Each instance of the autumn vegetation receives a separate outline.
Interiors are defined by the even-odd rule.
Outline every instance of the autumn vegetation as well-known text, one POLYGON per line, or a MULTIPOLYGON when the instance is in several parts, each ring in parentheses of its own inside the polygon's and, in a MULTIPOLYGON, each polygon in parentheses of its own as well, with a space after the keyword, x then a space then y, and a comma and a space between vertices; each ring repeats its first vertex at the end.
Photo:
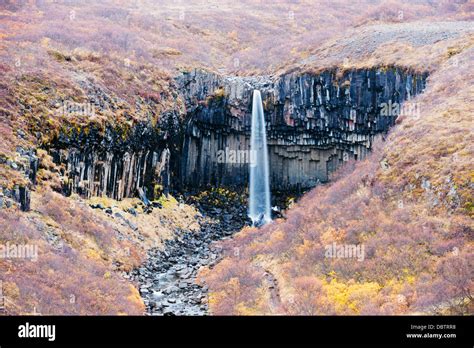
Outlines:
POLYGON ((114 232, 111 226, 90 214, 89 207, 72 202, 56 193, 49 193, 40 198, 38 211, 28 217, 23 214, 4 211, 0 211, 0 221, 3 227, 1 238, 1 244, 19 245, 28 244, 38 247, 38 257, 36 261, 17 259, 0 260, 0 267, 4 289, 3 294, 8 300, 7 307, 8 314, 74 314, 79 315, 106 314, 112 315, 127 314, 141 314, 144 309, 139 293, 131 284, 121 279, 119 269, 126 270, 139 264, 144 255, 133 243, 118 241, 114 236, 114 232), (112 268, 112 263, 120 259, 120 265, 112 268))
MULTIPOLYGON (((333 177, 331 183, 311 190, 281 219, 260 229, 246 228, 224 243, 225 257, 215 268, 201 271, 201 281, 209 285, 211 313, 231 315, 278 314, 405 314, 409 313, 472 314, 473 273, 473 123, 473 32, 424 45, 409 43, 407 37, 424 36, 423 23, 446 21, 435 30, 442 33, 453 22, 472 23, 474 10, 472 1, 376 1, 370 0, 348 1, 303 0, 299 1, 158 1, 82 1, 4 1, 0 3, 0 187, 5 190, 30 184, 21 171, 24 161, 17 149, 34 149, 39 160, 38 183, 33 189, 31 212, 20 212, 17 206, 0 208, 0 243, 37 244, 41 256, 37 261, 0 259, 0 277, 4 294, 9 300, 8 314, 29 314, 35 311, 45 314, 144 314, 144 304, 135 285, 122 275, 143 262, 149 248, 162 246, 164 240, 177 236, 175 230, 198 231, 197 210, 188 204, 181 209, 174 197, 160 198, 164 209, 132 219, 129 209, 144 210, 137 198, 117 202, 105 197, 65 197, 60 194, 61 170, 45 149, 58 135, 114 127, 126 137, 133 125, 144 120, 156 125, 165 112, 185 108, 175 89, 173 76, 196 67, 236 75, 274 74, 295 70, 313 72, 330 67, 342 70, 365 67, 398 66, 430 73, 427 90, 414 100, 422 105, 419 119, 402 114, 387 138, 378 142, 372 154, 362 162, 350 162, 333 177), (365 245, 365 260, 324 258, 324 247, 332 242, 365 245), (88 104, 92 94, 103 96, 92 117, 59 112, 65 102, 88 104), (136 228, 121 224, 102 211, 93 210, 89 204, 101 204, 135 222, 136 228), (388 39, 373 47, 369 44, 388 31, 388 39), (419 23, 412 33, 412 23, 419 23), (17 169, 7 163, 16 162, 17 169)), ((195 199, 219 204, 218 195, 236 195, 219 189, 210 193, 197 193, 195 199)))
POLYGON ((397 125, 385 140, 378 143, 369 157, 363 161, 347 163, 332 179, 332 183, 315 188, 307 194, 288 212, 285 220, 280 219, 259 229, 246 228, 223 244, 227 257, 214 268, 201 273, 211 290, 210 301, 213 314, 239 315, 260 314, 328 315, 389 314, 472 314, 473 276, 473 174, 472 159, 474 154, 472 126, 473 104, 472 85, 473 73, 471 68, 473 51, 472 45, 456 57, 456 63, 446 57, 439 69, 430 76, 427 90, 413 101, 422 105, 421 117, 401 116, 397 125), (365 245, 365 258, 361 263, 353 258, 325 258, 325 246, 335 243, 365 245), (268 284, 265 273, 273 274, 277 284, 268 284))

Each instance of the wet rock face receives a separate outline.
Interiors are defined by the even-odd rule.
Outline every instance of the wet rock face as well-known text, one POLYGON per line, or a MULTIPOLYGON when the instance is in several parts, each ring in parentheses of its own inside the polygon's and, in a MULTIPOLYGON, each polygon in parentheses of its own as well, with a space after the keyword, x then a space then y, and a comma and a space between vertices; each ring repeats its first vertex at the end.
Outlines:
POLYGON ((424 89, 427 75, 415 74, 399 69, 388 69, 354 70, 340 74, 336 71, 327 71, 320 74, 305 74, 293 73, 274 78, 265 76, 256 78, 224 77, 197 71, 178 77, 178 84, 185 97, 187 112, 187 118, 181 162, 181 178, 184 186, 199 187, 209 185, 247 186, 249 158, 252 91, 257 89, 261 90, 267 124, 271 183, 273 189, 308 188, 328 180, 328 175, 350 158, 363 159, 370 149, 375 138, 385 132, 394 124, 401 104, 424 89))

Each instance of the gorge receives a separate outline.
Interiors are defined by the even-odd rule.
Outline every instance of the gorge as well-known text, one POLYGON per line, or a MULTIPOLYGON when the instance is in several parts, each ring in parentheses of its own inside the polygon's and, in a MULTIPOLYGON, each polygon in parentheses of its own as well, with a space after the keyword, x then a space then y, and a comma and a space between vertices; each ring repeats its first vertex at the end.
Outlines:
MULTIPOLYGON (((250 137, 252 90, 261 90, 268 138, 271 189, 296 190, 306 189, 328 181, 330 174, 350 159, 364 159, 375 138, 383 136, 394 123, 398 114, 381 112, 385 104, 398 105, 424 90, 427 75, 394 67, 345 71, 327 70, 316 74, 292 72, 276 77, 228 77, 200 70, 182 73, 173 83, 186 111, 178 110, 161 115, 157 125, 142 121, 126 133, 109 127, 102 131, 92 128, 86 132, 82 129, 60 134, 58 138, 47 146, 56 163, 65 165, 64 194, 77 193, 85 197, 105 195, 117 199, 138 195, 138 190, 143 189, 148 197, 153 198, 164 190, 200 189, 211 186, 242 188, 248 185, 249 176, 248 163, 222 163, 218 159, 219 151, 238 151, 250 149, 250 137)), ((99 99, 91 95, 91 100, 99 99)))
POLYGON ((274 2, 194 0, 183 2, 160 0, 91 2, 85 1, 10 1, 0 6, 0 196, 0 246, 34 246, 38 257, 0 257, 0 289, 8 300, 3 307, 7 316, 40 313, 44 315, 305 315, 330 316, 439 314, 458 315, 472 314, 472 270, 473 164, 472 97, 474 33, 472 4, 468 1, 359 1, 285 0, 274 2))
MULTIPOLYGON (((296 71, 277 76, 242 77, 222 75, 198 69, 182 73, 170 82, 176 94, 176 109, 161 114, 157 123, 143 120, 128 128, 107 125, 103 130, 97 127, 64 128, 55 139, 43 146, 61 170, 63 195, 79 194, 83 198, 106 196, 116 200, 139 196, 146 204, 169 192, 201 191, 211 187, 224 187, 243 192, 249 185, 249 161, 223 160, 218 156, 232 151, 236 154, 250 150, 252 117, 253 90, 260 90, 268 143, 269 176, 272 190, 297 192, 328 181, 331 173, 351 159, 361 160, 368 154, 375 139, 383 136, 395 122, 403 102, 409 103, 413 96, 423 91, 428 74, 395 67, 381 67, 372 69, 328 70, 317 73, 296 71)), ((201 222, 201 231, 198 235, 187 233, 178 239, 167 242, 165 250, 153 249, 148 252, 148 262, 128 276, 140 284, 140 292, 149 314, 178 314, 197 315, 208 314, 207 288, 195 283, 199 267, 214 265, 220 258, 220 253, 212 245, 213 241, 225 238, 240 230, 245 224, 245 207, 230 205, 219 212, 208 205, 203 211, 206 216, 212 216, 219 221, 218 225, 201 222)), ((88 98, 97 109, 105 108, 112 97, 107 95, 101 87, 89 88, 88 98)), ((30 165, 26 170, 31 178, 35 178, 38 165, 37 157, 29 153, 30 165)), ((29 197, 27 187, 21 187, 24 207, 29 208, 29 197)), ((13 197, 21 196, 13 190, 13 197)))

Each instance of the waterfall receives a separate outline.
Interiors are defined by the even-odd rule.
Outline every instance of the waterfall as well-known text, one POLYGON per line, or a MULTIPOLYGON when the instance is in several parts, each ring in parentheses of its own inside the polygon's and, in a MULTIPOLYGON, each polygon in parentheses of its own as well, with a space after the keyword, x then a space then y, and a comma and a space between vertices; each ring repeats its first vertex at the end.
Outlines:
POLYGON ((262 101, 260 91, 254 89, 253 98, 251 132, 250 167, 250 185, 249 190, 250 194, 249 201, 249 215, 254 225, 259 225, 267 223, 271 221, 270 191, 269 180, 269 170, 268 157, 267 142, 264 115, 262 101))

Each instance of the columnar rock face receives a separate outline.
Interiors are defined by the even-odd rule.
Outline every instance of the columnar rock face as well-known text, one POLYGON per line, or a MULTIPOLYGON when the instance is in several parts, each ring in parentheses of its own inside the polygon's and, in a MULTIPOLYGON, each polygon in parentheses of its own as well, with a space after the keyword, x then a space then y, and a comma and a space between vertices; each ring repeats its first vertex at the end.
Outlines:
MULTIPOLYGON (((264 106, 269 150, 271 189, 290 190, 313 187, 319 182, 327 182, 329 174, 351 158, 362 159, 370 149, 375 138, 385 133, 396 120, 401 102, 409 103, 412 96, 423 90, 427 76, 395 68, 341 71, 331 70, 316 74, 294 72, 279 76, 241 77, 227 77, 199 70, 182 74, 175 79, 175 87, 181 100, 186 107, 186 114, 182 116, 182 107, 161 116, 158 126, 144 121, 125 133, 110 127, 103 131, 91 130, 62 134, 49 149, 55 161, 64 167, 64 190, 66 194, 77 193, 85 197, 105 195, 117 199, 138 195, 144 192, 150 197, 171 187, 183 189, 197 189, 210 186, 248 187, 249 165, 252 159, 250 151, 250 136, 252 93, 254 89, 260 89, 264 106)), ((416 116, 416 106, 404 109, 416 116)))
MULTIPOLYGON (((181 163, 181 178, 185 186, 198 187, 208 185, 225 185, 246 186, 248 181, 249 148, 252 90, 261 89, 267 123, 271 184, 273 189, 307 188, 328 180, 328 175, 350 158, 363 159, 370 149, 375 138, 387 131, 394 122, 399 112, 400 104, 423 90, 427 75, 416 74, 396 68, 386 69, 356 70, 339 73, 335 70, 316 74, 290 73, 274 79, 270 77, 249 78, 229 77, 225 78, 199 71, 185 74, 178 79, 180 90, 184 94, 188 112, 181 163)), ((412 105, 406 110, 416 116, 417 105, 412 105)))
MULTIPOLYGON (((169 189, 170 165, 170 148, 168 142, 167 132, 162 132, 160 127, 153 127, 147 123, 142 123, 132 129, 129 134, 125 135, 120 131, 110 128, 106 129, 105 134, 96 130, 89 131, 87 135, 82 131, 68 136, 62 135, 50 150, 56 163, 63 164, 64 188, 64 194, 77 193, 86 198, 93 196, 107 196, 119 200, 128 197, 137 196, 141 190, 149 197, 153 197, 156 192, 165 192, 169 189)), ((164 115, 164 118, 178 118, 174 114, 172 115, 164 115)))
POLYGON ((17 148, 18 160, 7 159, 0 156, 0 164, 5 164, 11 168, 23 174, 26 180, 25 184, 17 184, 9 188, 0 186, 0 210, 5 206, 10 207, 14 204, 18 204, 21 210, 26 211, 30 211, 31 195, 30 190, 31 186, 36 184, 36 179, 38 168, 38 159, 34 152, 35 151, 25 149, 20 147, 17 148))

